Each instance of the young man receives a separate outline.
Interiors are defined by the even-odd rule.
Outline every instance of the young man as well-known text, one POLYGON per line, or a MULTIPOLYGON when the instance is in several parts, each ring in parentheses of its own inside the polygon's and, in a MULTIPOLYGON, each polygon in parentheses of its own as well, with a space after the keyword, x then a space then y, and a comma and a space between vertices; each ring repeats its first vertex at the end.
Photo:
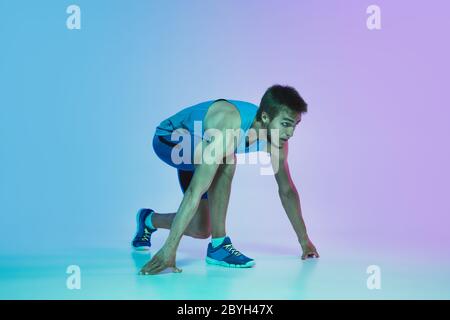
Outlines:
POLYGON ((288 86, 274 85, 267 90, 263 96, 259 107, 248 102, 221 99, 200 103, 184 109, 160 123, 156 130, 153 140, 153 148, 158 157, 171 166, 177 168, 179 181, 185 195, 176 213, 160 214, 151 209, 140 209, 137 215, 137 232, 132 244, 137 249, 149 249, 151 245, 151 235, 159 228, 170 229, 170 233, 163 246, 141 270, 140 274, 156 274, 168 268, 172 268, 173 272, 181 272, 176 266, 176 251, 183 234, 191 237, 205 239, 212 236, 212 241, 208 246, 206 259, 207 263, 231 267, 251 267, 256 263, 234 248, 229 237, 226 236, 225 222, 232 181, 236 166, 236 153, 260 151, 263 144, 267 147, 263 150, 269 153, 280 199, 295 232, 303 252, 302 259, 320 257, 308 236, 302 216, 299 195, 290 176, 287 158, 288 152, 288 139, 293 136, 295 128, 301 120, 301 115, 307 111, 307 105, 295 89, 288 86))

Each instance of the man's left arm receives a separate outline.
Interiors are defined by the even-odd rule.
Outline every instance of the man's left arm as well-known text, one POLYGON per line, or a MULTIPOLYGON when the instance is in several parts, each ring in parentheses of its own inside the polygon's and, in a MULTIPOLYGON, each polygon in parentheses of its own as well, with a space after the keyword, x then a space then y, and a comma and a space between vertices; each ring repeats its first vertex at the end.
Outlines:
POLYGON ((318 259, 319 255, 315 247, 309 238, 302 214, 299 194, 291 178, 289 168, 287 157, 288 153, 288 142, 286 141, 282 148, 277 153, 271 153, 272 166, 274 169, 275 176, 278 186, 278 191, 283 207, 296 234, 303 251, 302 259, 317 257, 318 259))

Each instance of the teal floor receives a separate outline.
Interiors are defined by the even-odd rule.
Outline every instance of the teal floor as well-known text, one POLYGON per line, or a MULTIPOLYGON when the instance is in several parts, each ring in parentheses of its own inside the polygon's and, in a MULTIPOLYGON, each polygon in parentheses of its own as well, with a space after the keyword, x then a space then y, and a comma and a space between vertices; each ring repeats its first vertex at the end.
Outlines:
POLYGON ((139 269, 150 257, 150 253, 138 253, 126 248, 118 249, 95 249, 67 251, 63 253, 47 254, 0 255, 0 299, 7 299, 450 299, 450 262, 441 260, 413 258, 405 256, 398 257, 348 252, 346 256, 338 253, 334 250, 322 248, 320 259, 303 261, 291 250, 277 250, 277 253, 255 248, 245 251, 256 260, 256 267, 249 269, 230 269, 205 264, 203 253, 203 246, 195 246, 182 249, 177 256, 178 264, 184 271, 179 274, 168 273, 156 276, 141 276, 137 274, 139 269), (367 266, 376 264, 380 269, 380 289, 371 290, 367 289, 367 266), (68 276, 66 270, 69 265, 76 265, 80 267, 80 289, 68 289, 66 283, 68 276))

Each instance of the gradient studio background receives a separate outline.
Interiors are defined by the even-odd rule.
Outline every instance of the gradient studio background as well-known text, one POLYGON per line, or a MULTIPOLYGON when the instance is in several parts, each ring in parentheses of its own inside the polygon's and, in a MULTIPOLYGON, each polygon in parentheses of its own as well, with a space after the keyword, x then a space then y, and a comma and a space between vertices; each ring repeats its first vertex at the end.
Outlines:
MULTIPOLYGON (((0 255, 4 263, 14 255, 42 255, 81 249, 128 248, 135 229, 134 214, 139 207, 150 207, 161 212, 175 212, 182 198, 175 171, 159 160, 151 148, 151 140, 156 124, 184 107, 207 99, 224 98, 245 100, 258 104, 265 89, 275 83, 294 85, 309 104, 309 109, 290 144, 291 174, 300 193, 303 212, 311 238, 322 255, 348 256, 395 257, 404 262, 405 272, 411 260, 438 264, 450 259, 448 182, 450 178, 448 79, 450 70, 448 37, 450 4, 446 0, 420 1, 353 0, 345 1, 88 1, 20 1, 0 0, 0 7, 0 153, 0 255), (371 3, 381 6, 382 30, 368 31, 366 9, 371 3), (68 30, 66 9, 71 3, 81 7, 81 30, 68 30)), ((284 213, 273 177, 259 175, 259 166, 241 166, 236 171, 229 209, 228 232, 240 247, 266 248, 274 253, 299 254, 296 238, 284 213)), ((202 255, 207 241, 186 239, 181 245, 192 244, 202 255)), ((163 231, 153 238, 158 249, 167 234, 163 231)))

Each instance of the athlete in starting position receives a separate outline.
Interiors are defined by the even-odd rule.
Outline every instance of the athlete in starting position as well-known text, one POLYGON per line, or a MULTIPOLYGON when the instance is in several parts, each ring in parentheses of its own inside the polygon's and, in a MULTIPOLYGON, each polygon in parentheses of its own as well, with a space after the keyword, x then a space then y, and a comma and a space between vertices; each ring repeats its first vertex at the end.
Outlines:
POLYGON ((265 151, 269 154, 281 201, 303 251, 302 259, 320 257, 309 237, 302 216, 299 195, 289 173, 288 158, 288 139, 292 137, 296 127, 301 120, 301 115, 307 111, 307 105, 295 89, 288 86, 274 85, 265 92, 259 106, 243 101, 222 99, 207 101, 186 108, 165 120, 157 127, 153 140, 153 148, 158 157, 171 166, 177 168, 179 181, 184 194, 182 201, 176 213, 162 214, 150 209, 140 209, 137 214, 137 231, 132 246, 139 250, 149 249, 151 245, 151 235, 159 228, 170 229, 170 233, 163 246, 141 270, 140 274, 156 274, 168 268, 172 268, 173 272, 181 272, 176 266, 176 252, 182 235, 203 239, 213 237, 207 248, 207 263, 230 267, 253 267, 255 261, 235 249, 226 233, 225 223, 233 176, 236 168, 236 153, 246 153, 256 151, 265 151), (213 133, 214 140, 208 136, 209 131, 213 133), (183 161, 176 160, 176 155, 182 157, 183 161), (181 135, 183 143, 178 143, 181 135))

